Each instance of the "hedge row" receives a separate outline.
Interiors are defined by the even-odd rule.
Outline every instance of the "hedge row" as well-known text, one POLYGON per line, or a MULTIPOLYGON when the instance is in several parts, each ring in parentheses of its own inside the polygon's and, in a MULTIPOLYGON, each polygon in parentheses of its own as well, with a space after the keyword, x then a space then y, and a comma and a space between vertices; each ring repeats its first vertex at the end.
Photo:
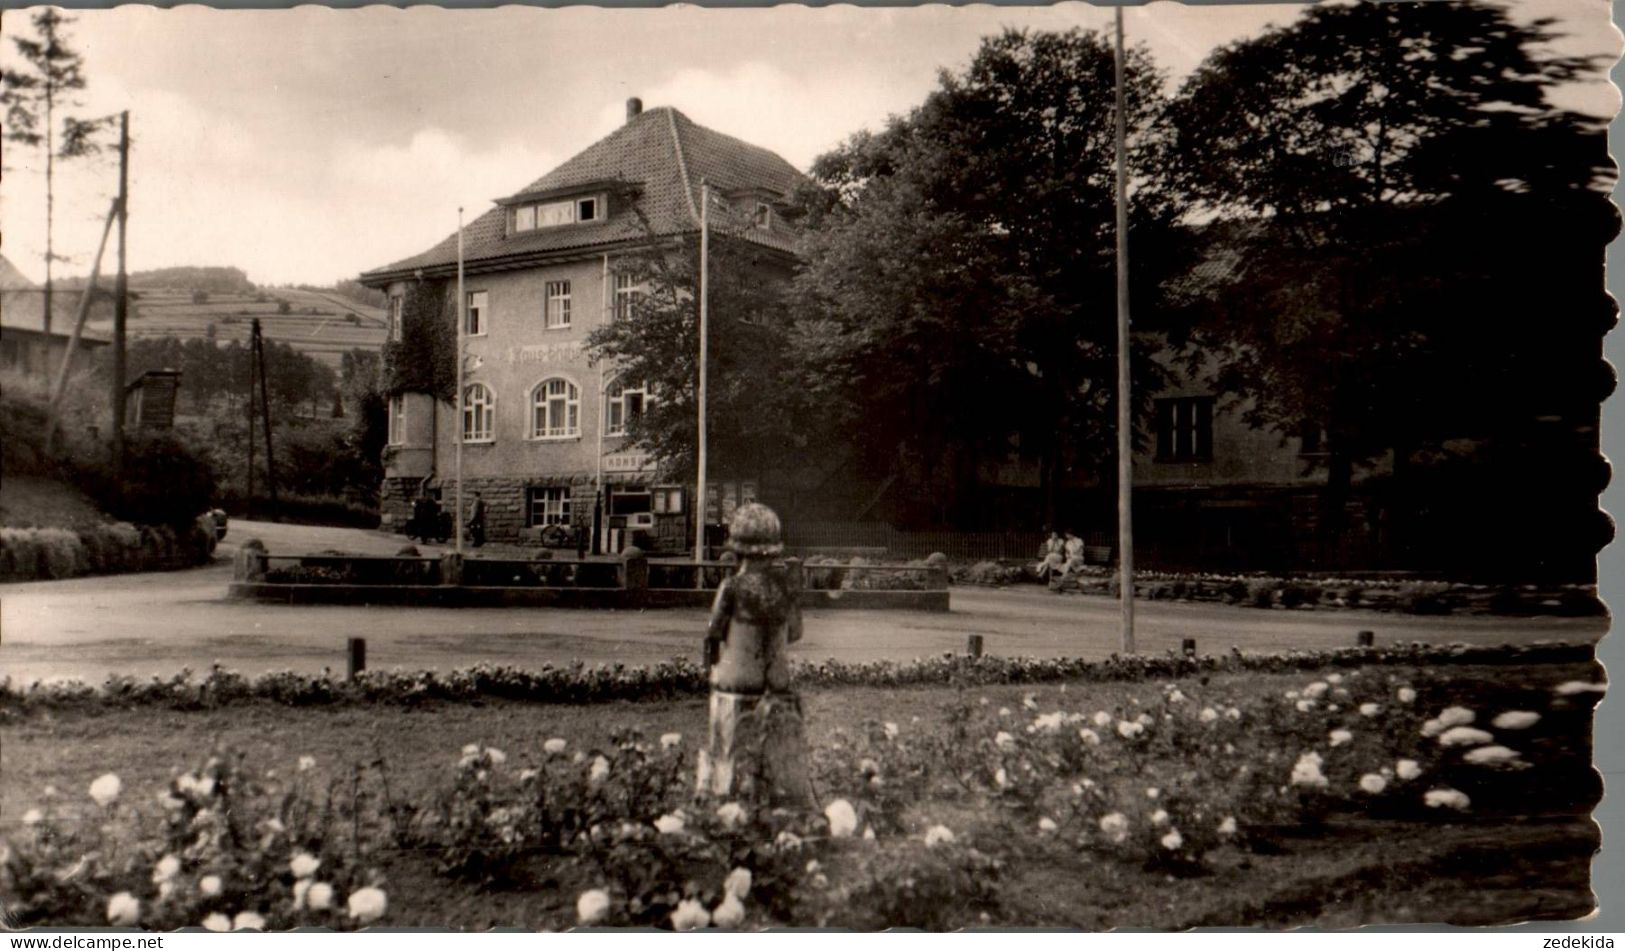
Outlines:
MULTIPOLYGON (((510 700, 543 703, 586 703, 616 701, 660 701, 704 695, 709 689, 705 668, 693 660, 678 658, 648 667, 570 665, 526 670, 508 666, 480 665, 443 674, 433 671, 365 671, 351 681, 330 675, 277 672, 250 678, 217 666, 200 680, 188 669, 168 679, 113 676, 98 688, 78 680, 14 686, 7 677, 0 678, 0 720, 53 710, 113 711, 140 707, 197 711, 255 702, 310 706, 510 700)), ((1276 673, 1369 665, 1578 663, 1594 660, 1594 648, 1588 644, 1537 642, 1520 645, 1486 646, 1411 644, 1379 647, 1259 654, 1178 655, 1114 655, 1103 661, 952 655, 902 662, 802 662, 795 665, 794 678, 799 688, 975 686, 1066 681, 1121 682, 1246 672, 1276 673)))
POLYGON ((211 520, 206 526, 205 517, 179 530, 168 526, 137 526, 126 523, 105 524, 79 531, 56 528, 0 528, 0 582, 69 578, 74 576, 188 568, 210 561, 216 542, 211 520))

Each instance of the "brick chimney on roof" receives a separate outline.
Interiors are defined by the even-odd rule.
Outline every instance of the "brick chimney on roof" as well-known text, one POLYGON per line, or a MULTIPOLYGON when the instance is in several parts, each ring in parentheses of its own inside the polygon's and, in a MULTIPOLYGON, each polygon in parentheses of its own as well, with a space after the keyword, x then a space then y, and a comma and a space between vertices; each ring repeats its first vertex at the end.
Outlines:
POLYGON ((631 97, 626 100, 626 120, 629 122, 643 112, 643 104, 641 99, 636 97, 631 97))

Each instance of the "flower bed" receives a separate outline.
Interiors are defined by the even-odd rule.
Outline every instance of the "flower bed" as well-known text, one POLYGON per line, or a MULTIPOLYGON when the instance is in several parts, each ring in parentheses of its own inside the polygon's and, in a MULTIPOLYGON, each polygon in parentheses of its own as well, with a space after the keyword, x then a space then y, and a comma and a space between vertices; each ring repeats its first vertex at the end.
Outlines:
MULTIPOLYGON (((356 751, 353 741, 306 756, 309 729, 267 731, 282 751, 269 757, 221 751, 147 789, 103 771, 32 793, 0 856, 0 898, 19 924, 259 927, 424 924, 476 900, 489 910, 482 923, 557 928, 580 924, 670 928, 796 926, 955 928, 980 924, 1186 927, 1192 924, 1240 924, 1306 879, 1317 899, 1338 904, 1328 867, 1397 901, 1415 881, 1463 883, 1475 870, 1458 864, 1464 844, 1498 836, 1497 895, 1541 889, 1543 914, 1583 914, 1590 852, 1553 831, 1561 820, 1582 823, 1601 791, 1590 765, 1591 711, 1602 690, 1594 663, 1469 667, 1339 666, 1100 686, 1083 683, 835 698, 810 719, 810 761, 820 804, 793 809, 694 800, 692 731, 704 713, 694 704, 637 715, 642 732, 613 707, 576 721, 581 732, 554 733, 530 716, 512 725, 501 743, 448 741, 421 723, 399 728, 413 747, 356 751), (1560 897, 1535 856, 1564 841, 1564 874, 1581 885, 1560 897), (1130 903, 1114 917, 1102 898, 1130 903)), ((150 727, 168 737, 188 719, 165 716, 150 727)), ((1522 907, 1481 910, 1487 919, 1523 916, 1522 907)), ((1296 921, 1316 920, 1312 902, 1296 921)))

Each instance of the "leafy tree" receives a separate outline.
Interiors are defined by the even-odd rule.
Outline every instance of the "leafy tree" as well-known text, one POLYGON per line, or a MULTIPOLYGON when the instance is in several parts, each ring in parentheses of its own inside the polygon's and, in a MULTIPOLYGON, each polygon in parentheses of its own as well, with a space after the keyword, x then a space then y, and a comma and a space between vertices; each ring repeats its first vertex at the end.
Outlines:
POLYGON ((1316 5, 1291 24, 1220 49, 1186 82, 1169 114, 1177 139, 1176 181, 1203 217, 1215 218, 1195 340, 1226 355, 1218 386, 1251 398, 1250 421, 1290 433, 1306 422, 1325 428, 1328 478, 1323 526, 1328 543, 1342 532, 1344 504, 1355 467, 1392 452, 1400 469, 1425 444, 1474 434, 1554 400, 1571 408, 1597 399, 1595 375, 1581 370, 1613 316, 1599 282, 1603 247, 1614 229, 1602 185, 1611 172, 1601 123, 1551 109, 1545 91, 1578 75, 1585 61, 1534 53, 1551 21, 1519 27, 1501 9, 1471 2, 1316 5), (1549 314, 1539 335, 1503 336, 1533 314, 1549 314))
POLYGON ((409 392, 429 393, 448 403, 456 403, 457 337, 455 309, 451 284, 443 280, 417 280, 407 284, 402 309, 401 338, 386 342, 383 349, 384 390, 387 395, 409 392))
POLYGON ((42 150, 46 165, 45 283, 43 289, 43 330, 49 334, 53 312, 54 214, 55 163, 58 158, 69 159, 97 152, 96 133, 109 121, 105 118, 86 120, 63 114, 60 134, 56 125, 59 112, 78 106, 71 96, 86 87, 82 57, 69 46, 65 28, 73 21, 49 6, 32 14, 33 36, 12 36, 18 60, 14 64, 0 67, 0 104, 5 108, 5 140, 42 150))
MULTIPOLYGON (((784 463, 794 448, 806 445, 807 433, 797 425, 796 394, 786 391, 786 323, 779 318, 786 265, 759 247, 724 229, 712 232, 709 251, 707 437, 708 468, 714 477, 730 473, 754 478, 784 463)), ((596 328, 586 342, 593 360, 605 364, 606 380, 646 384, 650 395, 643 414, 628 420, 628 439, 649 453, 666 472, 686 474, 696 469, 698 364, 699 237, 695 234, 676 241, 651 243, 645 250, 619 258, 616 267, 640 289, 625 316, 596 328)))
MULTIPOLYGON (((1006 33, 987 38, 963 74, 945 73, 924 103, 877 134, 859 134, 813 165, 819 190, 806 197, 810 234, 806 266, 796 280, 797 347, 807 371, 802 383, 859 444, 862 463, 872 474, 903 480, 899 493, 917 500, 917 518, 967 522, 981 506, 973 491, 980 462, 1009 454, 1012 431, 1041 462, 1050 517, 1067 466, 1099 466, 1109 457, 1115 392, 1114 56, 1109 40, 1096 32, 1006 33)), ((1130 239, 1142 264, 1173 260, 1173 207, 1154 186, 1163 162, 1160 79, 1145 52, 1130 53, 1125 74, 1131 161, 1136 177, 1130 239)), ((1132 368, 1141 396, 1153 391, 1160 372, 1144 348, 1132 368)), ((1160 291, 1151 267, 1135 270, 1139 305, 1149 309, 1160 291)))

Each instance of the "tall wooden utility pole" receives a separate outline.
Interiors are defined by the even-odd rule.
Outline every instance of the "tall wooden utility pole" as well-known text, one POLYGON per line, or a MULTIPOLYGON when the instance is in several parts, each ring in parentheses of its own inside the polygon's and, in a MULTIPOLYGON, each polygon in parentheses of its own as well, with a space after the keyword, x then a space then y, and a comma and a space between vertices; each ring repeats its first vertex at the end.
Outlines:
MULTIPOLYGON (((706 552, 707 482, 707 399, 708 363, 708 295, 709 233, 708 225, 710 198, 709 183, 701 180, 699 306, 698 332, 699 336, 697 410, 697 471, 696 496, 693 508, 696 513, 697 535, 695 545, 695 561, 704 561, 706 552)), ((704 572, 696 570, 696 576, 703 583, 704 572)))
POLYGON ((260 404, 267 469, 267 485, 270 504, 270 517, 272 521, 277 521, 279 510, 275 475, 272 432, 268 396, 267 366, 265 358, 261 325, 259 318, 254 318, 252 322, 252 347, 251 360, 258 366, 260 404))
POLYGON ((1125 59, 1124 46, 1123 7, 1119 6, 1114 9, 1116 30, 1114 63, 1115 83, 1116 220, 1117 355, 1118 519, 1121 618, 1121 646, 1124 653, 1135 652, 1132 521, 1133 451, 1130 376, 1130 320, 1128 276, 1125 59))
POLYGON ((113 330, 112 415, 112 466, 116 485, 121 492, 124 458, 125 387, 126 365, 126 325, 128 313, 127 248, 129 128, 129 111, 120 114, 119 161, 119 182, 117 227, 118 241, 113 330))

